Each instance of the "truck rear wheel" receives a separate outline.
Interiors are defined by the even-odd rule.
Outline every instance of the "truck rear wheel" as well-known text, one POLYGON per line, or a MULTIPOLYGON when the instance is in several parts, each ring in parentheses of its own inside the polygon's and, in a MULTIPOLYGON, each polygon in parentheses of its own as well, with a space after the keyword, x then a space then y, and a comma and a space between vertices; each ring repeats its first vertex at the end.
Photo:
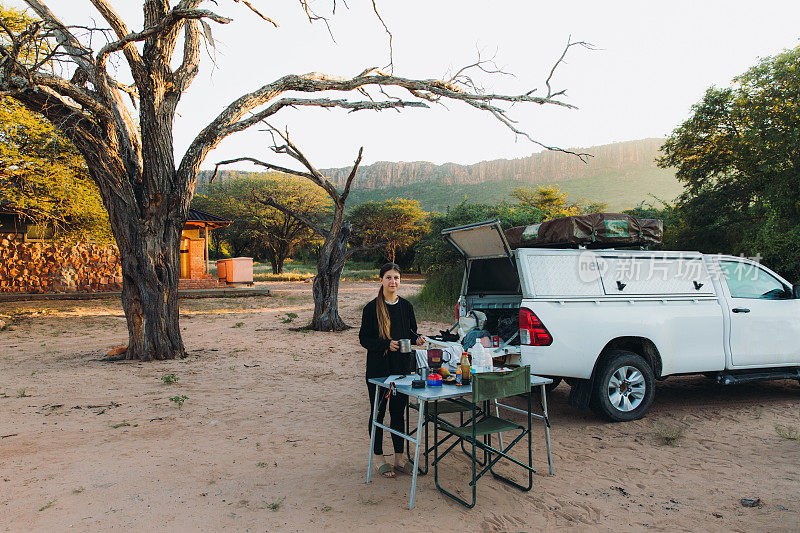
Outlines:
POLYGON ((592 403, 593 409, 600 415, 613 421, 629 421, 641 418, 649 408, 654 398, 655 386, 655 380, 653 370, 644 358, 635 353, 621 350, 614 350, 610 355, 603 367, 599 369, 595 379, 592 403))

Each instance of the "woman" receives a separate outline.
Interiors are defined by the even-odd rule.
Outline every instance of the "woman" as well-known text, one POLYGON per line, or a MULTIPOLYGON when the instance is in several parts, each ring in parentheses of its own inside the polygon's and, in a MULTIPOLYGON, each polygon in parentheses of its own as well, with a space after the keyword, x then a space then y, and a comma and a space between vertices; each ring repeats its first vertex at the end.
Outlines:
MULTIPOLYGON (((415 364, 413 357, 400 353, 399 339, 412 339, 418 347, 424 344, 424 338, 416 333, 417 325, 412 304, 397 294, 400 283, 400 267, 393 263, 387 263, 381 267, 379 274, 381 284, 377 298, 369 302, 363 309, 361 328, 359 334, 360 344, 367 349, 366 378, 371 407, 368 427, 371 432, 376 385, 368 383, 369 378, 384 377, 394 374, 406 374, 414 370, 415 364)), ((413 463, 404 460, 403 454, 405 441, 402 437, 392 434, 394 453, 394 467, 383 457, 383 430, 376 427, 373 453, 378 472, 385 477, 395 477, 394 470, 409 474, 413 473, 413 463)), ((404 432, 404 414, 408 397, 402 394, 389 395, 390 427, 397 431, 404 432)), ((387 402, 382 389, 377 415, 378 422, 383 423, 387 402)))

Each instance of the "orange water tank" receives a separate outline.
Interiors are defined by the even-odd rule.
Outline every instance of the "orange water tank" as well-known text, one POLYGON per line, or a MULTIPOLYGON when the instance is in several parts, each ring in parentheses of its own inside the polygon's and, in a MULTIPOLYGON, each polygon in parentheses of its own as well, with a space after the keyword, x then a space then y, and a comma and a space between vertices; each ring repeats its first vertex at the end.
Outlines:
POLYGON ((226 273, 225 279, 229 283, 253 283, 253 259, 250 257, 237 257, 229 259, 225 267, 226 273))
POLYGON ((179 278, 188 278, 190 275, 190 260, 189 239, 185 237, 181 238, 180 251, 180 267, 179 278))

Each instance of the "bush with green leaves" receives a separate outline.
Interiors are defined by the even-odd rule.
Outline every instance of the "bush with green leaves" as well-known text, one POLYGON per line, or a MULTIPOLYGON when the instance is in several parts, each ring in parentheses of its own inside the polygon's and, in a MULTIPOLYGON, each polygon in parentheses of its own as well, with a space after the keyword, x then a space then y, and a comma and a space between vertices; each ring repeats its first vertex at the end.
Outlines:
POLYGON ((463 258, 441 235, 442 229, 498 218, 503 229, 537 223, 542 220, 542 211, 529 205, 512 204, 504 202, 494 205, 471 203, 465 200, 443 213, 432 214, 430 220, 430 232, 421 239, 416 248, 417 264, 421 272, 427 276, 426 282, 419 294, 412 300, 422 320, 449 321, 452 308, 458 296, 463 274, 463 258))
POLYGON ((721 252, 752 257, 760 254, 764 263, 792 281, 800 280, 800 252, 797 247, 800 232, 800 126, 800 46, 771 57, 767 57, 743 74, 735 78, 731 87, 708 89, 702 100, 693 107, 690 117, 673 132, 662 148, 664 155, 659 161, 659 166, 677 168, 677 178, 685 184, 686 190, 677 205, 677 217, 673 230, 680 247, 711 253, 721 252))
POLYGON ((460 266, 463 257, 447 242, 442 238, 441 230, 447 228, 493 219, 499 219, 503 229, 519 226, 539 223, 542 219, 542 213, 539 209, 525 205, 520 205, 504 202, 494 205, 469 202, 465 200, 459 204, 450 208, 444 213, 435 213, 430 216, 430 232, 421 239, 417 246, 417 263, 422 273, 429 275, 442 271, 447 271, 460 266))

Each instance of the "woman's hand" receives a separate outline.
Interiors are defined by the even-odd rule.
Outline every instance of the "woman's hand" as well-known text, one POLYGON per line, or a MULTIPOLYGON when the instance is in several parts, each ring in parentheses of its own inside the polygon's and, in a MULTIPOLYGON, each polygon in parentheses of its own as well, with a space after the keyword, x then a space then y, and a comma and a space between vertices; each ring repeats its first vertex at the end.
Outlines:
POLYGON ((418 336, 415 343, 418 346, 422 346, 425 344, 425 340, 423 336, 418 336))
POLYGON ((390 351, 394 351, 396 352, 400 350, 400 348, 399 341, 395 340, 391 340, 390 342, 389 349, 390 351))

